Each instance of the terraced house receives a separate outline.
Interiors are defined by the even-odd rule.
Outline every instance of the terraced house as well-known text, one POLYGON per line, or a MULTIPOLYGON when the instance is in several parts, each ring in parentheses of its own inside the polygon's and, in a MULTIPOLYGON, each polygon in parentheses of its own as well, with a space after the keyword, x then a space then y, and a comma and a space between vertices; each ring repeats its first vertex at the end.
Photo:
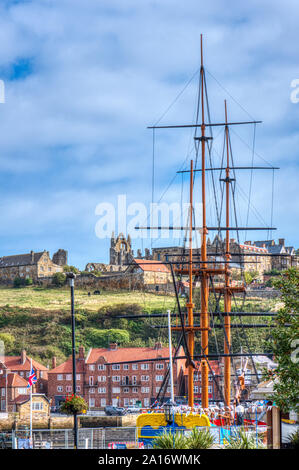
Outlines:
MULTIPOLYGON (((37 252, 31 251, 30 253, 18 255, 6 256, 0 258, 0 282, 9 284, 13 282, 15 278, 27 279, 31 278, 34 282, 41 278, 50 277, 55 273, 63 271, 63 267, 53 262, 48 251, 44 250, 43 252, 37 252)), ((55 253, 53 259, 55 260, 55 253)))
MULTIPOLYGON (((124 406, 139 404, 143 407, 148 407, 155 398, 161 386, 168 365, 169 351, 168 347, 162 347, 162 343, 158 343, 153 347, 120 348, 114 343, 108 348, 91 348, 84 359, 84 348, 81 347, 76 361, 77 393, 84 397, 90 409, 102 409, 107 405, 124 406)), ((66 395, 73 393, 72 386, 72 362, 70 359, 49 371, 48 390, 48 396, 56 406, 65 399, 66 395)), ((184 379, 185 359, 175 361, 174 368, 174 378, 175 394, 179 395, 181 389, 184 385, 184 379)), ((170 388, 165 396, 170 398, 170 388)), ((185 355, 181 350, 178 355, 185 355)))

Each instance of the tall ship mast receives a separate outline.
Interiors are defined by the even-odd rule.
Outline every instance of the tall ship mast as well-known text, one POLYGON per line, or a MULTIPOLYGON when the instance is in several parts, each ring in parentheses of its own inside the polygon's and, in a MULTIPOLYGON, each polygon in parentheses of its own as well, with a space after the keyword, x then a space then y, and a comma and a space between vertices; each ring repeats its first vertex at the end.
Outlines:
MULTIPOLYGON (((203 39, 201 34, 200 54, 201 58, 198 97, 195 123, 176 125, 158 125, 148 127, 154 132, 158 129, 178 129, 187 128, 194 129, 195 162, 191 159, 189 169, 181 170, 177 173, 189 173, 189 209, 187 225, 182 227, 168 226, 158 226, 136 227, 136 229, 157 230, 167 229, 185 231, 188 249, 182 250, 180 258, 172 259, 173 254, 169 253, 170 261, 165 262, 170 267, 177 304, 178 315, 180 324, 171 326, 172 332, 179 332, 178 343, 173 359, 176 360, 180 344, 184 348, 188 378, 187 392, 189 410, 195 409, 194 391, 194 372, 196 368, 196 362, 200 361, 201 387, 201 409, 209 410, 209 376, 215 379, 210 360, 223 358, 224 367, 223 378, 223 388, 219 391, 228 410, 239 403, 244 377, 242 373, 238 376, 233 360, 236 357, 246 356, 251 361, 258 381, 258 376, 253 358, 255 354, 248 348, 246 353, 232 353, 232 327, 237 326, 231 324, 232 310, 232 300, 237 295, 246 297, 246 284, 243 277, 237 285, 233 284, 231 267, 240 259, 240 253, 231 252, 230 239, 231 232, 242 232, 262 230, 272 232, 273 227, 239 227, 235 213, 234 222, 230 212, 231 204, 235 205, 235 193, 236 171, 273 170, 278 169, 271 166, 235 166, 231 149, 230 126, 255 125, 261 122, 256 120, 231 122, 228 117, 228 107, 225 99, 224 104, 224 122, 211 123, 210 118, 203 50, 203 39), (217 214, 217 226, 209 226, 207 222, 206 180, 208 172, 220 172, 219 179, 223 186, 222 194, 225 210, 225 223, 221 224, 221 215, 217 214), (224 145, 221 167, 213 167, 211 156, 211 149, 213 138, 212 129, 224 128, 224 145), (223 353, 211 354, 209 348, 211 323, 223 329, 223 353), (194 213, 194 197, 198 190, 195 184, 195 174, 200 173, 202 212, 200 223, 197 227, 194 213), (225 233, 224 249, 208 251, 207 236, 215 230, 220 237, 225 233), (184 276, 188 278, 189 292, 186 304, 186 315, 184 315, 178 291, 179 280, 184 276), (200 282, 200 311, 196 313, 194 303, 194 287, 200 282), (193 248, 193 233, 200 233, 200 250, 193 248), (210 299, 214 301, 214 309, 209 308, 210 299), (234 394, 232 394, 232 378, 234 378, 234 394), (220 306, 221 297, 223 301, 223 312, 220 306), (199 325, 193 320, 199 318, 199 325), (207 165, 207 155, 209 155, 209 165, 207 165), (215 324, 218 319, 221 324, 215 324)), ((162 384, 161 390, 167 386, 170 371, 162 384)), ((239 262, 242 270, 247 263, 246 258, 239 262)), ((238 315, 250 316, 250 313, 237 312, 238 315)), ((226 423, 230 423, 230 415, 228 411, 226 423)), ((164 394, 158 393, 157 400, 164 394)), ((251 314, 259 316, 259 311, 251 314)), ((242 324, 243 332, 247 325, 242 324)))

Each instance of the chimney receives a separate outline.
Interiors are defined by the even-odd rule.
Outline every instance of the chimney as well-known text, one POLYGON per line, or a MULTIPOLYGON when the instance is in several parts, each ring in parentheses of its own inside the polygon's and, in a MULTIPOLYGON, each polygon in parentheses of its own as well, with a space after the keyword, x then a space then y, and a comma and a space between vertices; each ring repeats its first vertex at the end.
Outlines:
POLYGON ((109 345, 109 349, 112 350, 117 350, 117 343, 110 343, 109 345))
POLYGON ((53 356, 52 359, 52 369, 56 368, 57 364, 56 360, 56 356, 53 356))
POLYGON ((30 252, 31 258, 31 263, 34 263, 34 251, 31 250, 30 252))
POLYGON ((154 349, 157 350, 162 349, 162 343, 160 342, 156 342, 155 345, 154 349))
POLYGON ((285 246, 285 240, 286 239, 282 238, 277 241, 279 241, 279 245, 281 246, 285 246))
POLYGON ((24 348, 21 352, 21 364, 24 364, 26 360, 27 356, 26 355, 26 351, 24 348))
POLYGON ((82 346, 80 346, 79 349, 79 360, 84 360, 85 358, 85 348, 82 346))

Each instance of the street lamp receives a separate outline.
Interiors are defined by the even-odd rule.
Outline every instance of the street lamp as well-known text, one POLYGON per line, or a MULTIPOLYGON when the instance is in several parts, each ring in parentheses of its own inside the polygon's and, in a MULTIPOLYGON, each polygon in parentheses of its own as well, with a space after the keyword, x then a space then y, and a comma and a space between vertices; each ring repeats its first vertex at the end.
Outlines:
MULTIPOLYGON (((75 322, 74 299, 74 282, 76 275, 71 272, 67 272, 66 276, 69 282, 71 294, 71 315, 72 337, 72 358, 73 380, 73 391, 74 397, 76 394, 76 359, 75 336, 75 322)), ((76 411, 73 412, 74 418, 74 448, 77 449, 78 447, 78 434, 77 419, 77 415, 76 411)))

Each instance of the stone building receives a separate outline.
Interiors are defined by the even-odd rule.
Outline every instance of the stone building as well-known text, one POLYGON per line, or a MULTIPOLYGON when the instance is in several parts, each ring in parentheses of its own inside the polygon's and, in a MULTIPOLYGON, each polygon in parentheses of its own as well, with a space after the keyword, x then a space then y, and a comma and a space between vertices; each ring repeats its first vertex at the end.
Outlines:
POLYGON ((172 279, 170 269, 164 264, 158 261, 141 259, 134 258, 131 266, 128 266, 126 273, 130 273, 139 274, 142 281, 143 285, 154 285, 158 286, 172 282, 172 279))
POLYGON ((264 247, 272 256, 270 257, 271 263, 270 269, 274 269, 281 270, 287 269, 292 266, 297 267, 299 263, 299 258, 296 254, 296 249, 292 246, 285 246, 285 238, 279 239, 277 245, 274 240, 258 241, 250 242, 246 242, 247 244, 251 244, 258 247, 264 247))
POLYGON ((62 267, 67 265, 68 263, 68 253, 67 251, 63 249, 59 249, 55 254, 54 252, 52 259, 53 263, 62 267))
POLYGON ((63 267, 54 263, 51 259, 48 251, 44 250, 43 252, 37 252, 31 251, 30 253, 19 255, 5 256, 0 258, 0 282, 9 284, 13 282, 15 278, 27 279, 30 278, 34 281, 36 281, 40 278, 51 277, 54 273, 63 271, 63 267))
MULTIPOLYGON (((158 393, 168 366, 169 351, 168 347, 162 347, 162 343, 158 343, 153 347, 142 347, 120 348, 114 342, 109 348, 94 348, 89 350, 86 358, 84 358, 84 349, 80 348, 79 356, 77 358, 77 393, 84 397, 90 408, 103 408, 108 405, 128 406, 139 403, 143 407, 148 407, 155 398, 158 393)), ((53 399, 53 404, 58 405, 68 394, 72 393, 72 362, 71 359, 49 371, 49 387, 48 397, 53 399)), ((174 378, 175 394, 180 395, 184 379, 185 359, 174 361, 174 378)), ((165 397, 170 398, 169 387, 165 397)), ((182 348, 178 355, 184 355, 182 348)))
POLYGON ((113 231, 110 242, 110 253, 109 251, 110 260, 109 264, 93 262, 88 263, 85 268, 85 271, 92 272, 98 271, 104 274, 106 273, 123 272, 127 270, 128 264, 132 262, 134 255, 131 245, 131 239, 129 234, 127 238, 121 233, 115 238, 115 235, 113 231))
MULTIPOLYGON (((50 400, 43 394, 38 394, 34 393, 32 396, 32 418, 35 423, 38 419, 42 420, 50 416, 50 400)), ((19 414, 19 419, 24 421, 30 421, 30 395, 19 395, 14 401, 14 411, 19 414)))

